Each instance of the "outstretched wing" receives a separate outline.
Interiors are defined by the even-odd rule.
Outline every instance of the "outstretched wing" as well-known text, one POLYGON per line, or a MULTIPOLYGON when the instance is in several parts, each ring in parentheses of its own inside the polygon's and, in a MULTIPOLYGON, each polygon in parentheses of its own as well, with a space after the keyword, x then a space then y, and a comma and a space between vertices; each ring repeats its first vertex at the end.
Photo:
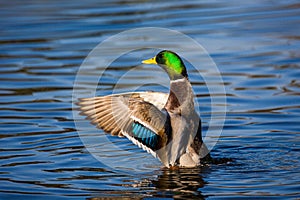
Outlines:
POLYGON ((155 151, 166 144, 170 134, 170 121, 168 113, 162 109, 167 97, 167 94, 155 92, 144 92, 140 93, 128 93, 98 97, 80 99, 79 105, 81 110, 81 114, 86 115, 88 119, 90 119, 92 124, 95 124, 96 126, 113 135, 125 136, 135 144, 156 156, 155 151))

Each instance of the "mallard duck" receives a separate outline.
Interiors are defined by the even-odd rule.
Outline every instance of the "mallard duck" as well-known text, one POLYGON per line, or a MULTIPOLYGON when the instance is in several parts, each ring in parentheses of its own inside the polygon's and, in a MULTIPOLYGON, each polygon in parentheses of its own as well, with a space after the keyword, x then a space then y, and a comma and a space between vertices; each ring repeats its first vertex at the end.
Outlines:
POLYGON ((137 92, 116 94, 97 97, 80 99, 78 104, 81 110, 81 114, 86 115, 91 121, 91 123, 113 135, 124 136, 140 147, 160 160, 165 167, 193 167, 201 165, 202 158, 209 155, 208 150, 202 140, 201 127, 201 121, 194 107, 194 96, 191 84, 189 80, 186 68, 182 60, 176 53, 164 49, 151 59, 141 61, 144 64, 156 64, 166 71, 170 79, 170 89, 169 93, 153 92, 137 92))

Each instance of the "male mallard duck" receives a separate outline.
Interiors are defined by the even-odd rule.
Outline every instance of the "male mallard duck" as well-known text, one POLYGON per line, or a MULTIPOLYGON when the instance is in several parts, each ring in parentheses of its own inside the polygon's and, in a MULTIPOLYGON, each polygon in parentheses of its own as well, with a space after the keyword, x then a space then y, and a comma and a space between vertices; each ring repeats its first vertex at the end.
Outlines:
POLYGON ((200 159, 204 157, 209 157, 208 151, 202 140, 201 127, 201 121, 194 108, 193 93, 191 84, 188 79, 186 68, 182 60, 176 53, 166 50, 160 52, 154 57, 150 59, 142 61, 143 64, 157 64, 166 71, 170 79, 170 90, 169 94, 158 92, 138 92, 126 93, 97 97, 80 99, 81 114, 86 115, 92 122, 105 131, 114 135, 124 136, 143 149, 150 153, 161 161, 165 167, 171 167, 177 166, 188 167, 194 167, 200 165, 200 159))

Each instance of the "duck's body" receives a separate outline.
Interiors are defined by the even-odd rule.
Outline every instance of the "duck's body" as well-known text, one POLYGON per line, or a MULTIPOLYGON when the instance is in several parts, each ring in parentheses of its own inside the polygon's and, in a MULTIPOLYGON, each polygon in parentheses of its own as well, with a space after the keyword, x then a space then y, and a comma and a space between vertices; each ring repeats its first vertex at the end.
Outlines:
POLYGON ((194 167, 201 164, 200 159, 207 155, 209 156, 207 148, 202 141, 201 128, 201 122, 197 113, 195 112, 192 87, 188 79, 185 67, 181 59, 175 53, 168 51, 162 51, 154 58, 144 61, 145 64, 158 64, 166 70, 171 80, 169 94, 157 92, 139 92, 118 94, 91 98, 82 99, 79 103, 83 114, 88 116, 94 124, 113 135, 125 136, 135 144, 142 148, 156 157, 167 167, 179 166, 188 167, 194 167), (171 61, 178 62, 172 65, 171 61))

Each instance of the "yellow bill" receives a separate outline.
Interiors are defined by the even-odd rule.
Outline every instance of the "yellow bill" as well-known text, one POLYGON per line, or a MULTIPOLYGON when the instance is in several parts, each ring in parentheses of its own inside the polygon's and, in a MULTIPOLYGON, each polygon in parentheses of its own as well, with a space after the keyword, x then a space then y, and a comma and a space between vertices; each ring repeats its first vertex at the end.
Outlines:
POLYGON ((155 57, 145 60, 142 61, 143 64, 157 64, 156 59, 156 57, 155 57))

